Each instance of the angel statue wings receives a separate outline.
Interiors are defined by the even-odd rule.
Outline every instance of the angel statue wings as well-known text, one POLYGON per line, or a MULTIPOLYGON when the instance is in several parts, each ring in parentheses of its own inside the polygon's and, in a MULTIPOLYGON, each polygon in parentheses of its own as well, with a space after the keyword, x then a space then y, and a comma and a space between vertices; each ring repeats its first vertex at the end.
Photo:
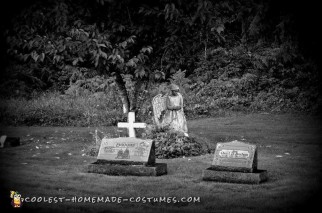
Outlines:
POLYGON ((183 109, 183 97, 179 92, 179 88, 176 84, 171 84, 169 88, 171 92, 165 95, 159 94, 153 98, 152 102, 154 117, 155 124, 159 127, 169 126, 173 130, 184 133, 185 136, 188 136, 188 131, 187 124, 183 109))

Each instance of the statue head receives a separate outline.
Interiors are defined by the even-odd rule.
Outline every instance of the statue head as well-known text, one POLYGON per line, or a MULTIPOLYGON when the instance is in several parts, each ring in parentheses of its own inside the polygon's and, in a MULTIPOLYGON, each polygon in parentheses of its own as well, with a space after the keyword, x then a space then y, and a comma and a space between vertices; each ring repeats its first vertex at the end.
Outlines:
POLYGON ((179 92, 179 86, 175 84, 171 84, 169 88, 170 88, 172 94, 175 95, 179 92))

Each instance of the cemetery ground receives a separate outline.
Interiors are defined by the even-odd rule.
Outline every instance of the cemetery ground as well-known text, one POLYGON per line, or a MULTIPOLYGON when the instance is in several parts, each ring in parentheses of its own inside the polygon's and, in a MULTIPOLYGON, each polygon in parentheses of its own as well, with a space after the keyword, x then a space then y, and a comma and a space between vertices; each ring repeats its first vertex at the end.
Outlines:
MULTIPOLYGON (((0 179, 1 187, 0 208, 10 201, 9 194, 10 190, 18 191, 22 197, 56 197, 60 198, 87 197, 116 197, 141 199, 141 202, 103 203, 74 202, 44 203, 23 203, 22 209, 13 209, 10 205, 7 210, 31 210, 39 212, 101 212, 274 212, 305 212, 318 204, 321 192, 321 151, 322 131, 320 120, 313 116, 293 114, 257 114, 233 114, 222 117, 193 120, 187 121, 190 135, 196 137, 199 141, 208 142, 213 150, 217 142, 228 142, 234 140, 238 140, 255 144, 258 148, 258 168, 268 170, 268 181, 257 185, 208 182, 202 180, 202 171, 211 165, 213 154, 208 154, 201 156, 170 159, 157 159, 157 162, 167 163, 168 169, 168 175, 153 177, 119 176, 109 176, 101 174, 86 173, 86 166, 97 159, 84 154, 93 141, 93 134, 96 128, 62 127, 2 127, 0 133, 21 138, 21 146, 4 148, 0 150, 0 179), (178 202, 149 202, 145 199, 151 197, 158 198, 162 197, 169 198, 173 201, 174 196, 178 202), (182 197, 187 198, 191 197, 200 198, 197 202, 181 202, 182 197)), ((110 133, 114 138, 117 133, 116 127, 105 127, 100 129, 110 133)))

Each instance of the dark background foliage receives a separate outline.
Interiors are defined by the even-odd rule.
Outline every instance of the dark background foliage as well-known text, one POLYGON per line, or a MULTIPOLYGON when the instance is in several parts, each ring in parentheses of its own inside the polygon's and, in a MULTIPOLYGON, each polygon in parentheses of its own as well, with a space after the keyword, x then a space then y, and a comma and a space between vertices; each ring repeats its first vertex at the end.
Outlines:
POLYGON ((29 0, 21 2, 11 1, 1 8, 1 78, 0 87, 2 101, 0 119, 12 124, 71 125, 100 125, 106 117, 102 115, 118 111, 114 116, 108 116, 105 125, 112 124, 122 118, 121 112, 122 104, 129 110, 134 110, 142 120, 147 120, 151 115, 151 100, 154 95, 164 90, 165 83, 173 82, 179 84, 185 100, 185 108, 188 118, 216 115, 222 110, 255 111, 269 111, 276 112, 287 111, 318 112, 320 108, 321 73, 320 68, 321 33, 319 29, 320 11, 316 3, 308 1, 214 0, 161 0, 157 1, 137 0, 82 0, 78 1, 68 0, 29 0), (13 106, 17 106, 15 111, 10 113, 13 106))

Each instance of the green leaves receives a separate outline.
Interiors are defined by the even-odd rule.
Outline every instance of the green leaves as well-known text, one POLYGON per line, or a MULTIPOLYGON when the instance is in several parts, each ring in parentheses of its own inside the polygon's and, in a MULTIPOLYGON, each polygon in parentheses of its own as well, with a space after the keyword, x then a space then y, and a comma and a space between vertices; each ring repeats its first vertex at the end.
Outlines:
MULTIPOLYGON (((103 74, 107 76, 117 74, 133 76, 133 81, 142 80, 176 81, 182 84, 185 89, 194 86, 197 90, 210 83, 211 79, 217 79, 216 84, 203 89, 208 99, 215 98, 211 89, 216 89, 222 96, 237 93, 248 95, 244 90, 256 90, 256 75, 261 83, 258 87, 262 89, 279 84, 292 88, 298 84, 302 85, 303 79, 315 81, 315 75, 307 75, 298 69, 295 64, 306 61, 299 52, 294 31, 292 17, 274 4, 251 0, 225 0, 217 1, 205 0, 191 1, 187 0, 173 1, 148 1, 142 2, 107 0, 98 0, 90 3, 86 1, 61 1, 39 1, 18 15, 9 29, 4 31, 7 41, 10 64, 19 64, 25 69, 35 70, 39 78, 50 79, 47 85, 68 84, 68 71, 63 69, 67 66, 90 69, 96 75, 103 74), (186 71, 185 77, 180 69, 186 71), (52 80, 53 75, 57 79, 65 80, 52 80)), ((230 101, 220 106, 226 106, 237 101, 232 97, 230 101)))
POLYGON ((39 57, 39 56, 34 50, 31 54, 31 57, 36 63, 37 61, 39 57))
POLYGON ((110 33, 106 32, 100 32, 96 25, 85 25, 78 21, 77 23, 66 31, 66 34, 54 34, 49 38, 45 36, 36 36, 29 41, 25 41, 15 44, 18 46, 22 44, 27 54, 20 53, 16 50, 10 52, 13 54, 19 55, 20 58, 25 61, 30 57, 35 63, 44 62, 45 58, 48 58, 48 62, 54 65, 60 66, 64 65, 81 66, 85 64, 91 64, 96 67, 103 66, 107 67, 107 68, 113 65, 118 69, 117 72, 124 73, 131 73, 138 78, 143 78, 146 74, 146 68, 143 66, 148 59, 147 55, 152 53, 152 47, 148 46, 141 48, 138 52, 134 52, 133 45, 135 44, 136 36, 132 35, 120 42, 110 41, 110 33))
POLYGON ((165 16, 165 20, 169 20, 170 21, 178 17, 180 13, 179 14, 179 10, 176 7, 174 3, 168 3, 167 5, 166 3, 164 10, 165 16))
POLYGON ((139 66, 135 71, 135 77, 138 78, 143 78, 146 74, 145 68, 143 66, 139 66))
MULTIPOLYGON (((30 55, 31 58, 36 62, 38 61, 43 62, 45 57, 45 54, 43 53, 39 54, 35 51, 33 51, 30 55)), ((27 60, 29 55, 27 54, 26 53, 23 57, 24 62, 25 61, 27 60)))
POLYGON ((143 47, 140 52, 145 53, 152 53, 153 49, 151 46, 147 46, 149 47, 143 47))
POLYGON ((187 137, 183 135, 183 133, 173 131, 167 128, 158 128, 155 126, 151 126, 153 127, 147 128, 146 137, 153 140, 156 146, 156 154, 155 152, 157 158, 165 159, 183 157, 194 156, 198 156, 206 153, 210 153, 210 150, 197 141, 194 137, 187 137))
POLYGON ((77 62, 84 62, 83 58, 81 57, 77 57, 77 58, 73 60, 72 65, 75 66, 79 63, 77 62))
POLYGON ((165 77, 165 73, 161 71, 157 70, 155 70, 154 73, 154 77, 156 80, 163 79, 164 81, 165 77))
POLYGON ((135 57, 133 58, 131 58, 126 64, 126 66, 131 67, 136 67, 137 66, 137 62, 140 60, 135 57))

